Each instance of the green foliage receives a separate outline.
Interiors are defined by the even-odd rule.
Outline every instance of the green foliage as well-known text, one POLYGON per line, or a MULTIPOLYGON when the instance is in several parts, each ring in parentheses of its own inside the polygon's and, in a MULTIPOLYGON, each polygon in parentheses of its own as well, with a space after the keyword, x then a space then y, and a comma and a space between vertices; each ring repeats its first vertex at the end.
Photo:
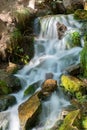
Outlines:
POLYGON ((18 10, 13 13, 14 17, 15 17, 18 24, 18 26, 20 29, 25 27, 26 23, 29 18, 30 14, 30 12, 28 8, 22 8, 18 10))
POLYGON ((80 61, 82 72, 84 77, 87 77, 87 34, 85 34, 84 37, 84 46, 80 54, 80 61))
POLYGON ((2 80, 0 80, 0 93, 1 95, 5 94, 9 94, 11 91, 11 90, 8 86, 6 82, 2 80))
POLYGON ((79 118, 80 110, 76 110, 71 112, 70 112, 65 118, 62 125, 60 126, 59 130, 81 130, 80 127, 80 122, 78 116, 79 118))
POLYGON ((80 46, 81 45, 80 36, 79 32, 76 31, 72 33, 71 36, 72 42, 74 47, 75 46, 80 46))
POLYGON ((74 14, 74 18, 78 20, 87 20, 87 10, 77 9, 79 10, 76 10, 74 14))
POLYGON ((83 129, 87 130, 87 116, 86 116, 82 118, 82 123, 83 129))
POLYGON ((25 53, 23 48, 21 44, 23 39, 23 35, 21 33, 19 29, 15 28, 13 32, 11 33, 10 40, 11 41, 10 45, 8 49, 8 53, 13 57, 9 57, 11 58, 13 62, 18 62, 20 58, 20 62, 24 64, 27 64, 29 61, 29 56, 26 54, 25 53))

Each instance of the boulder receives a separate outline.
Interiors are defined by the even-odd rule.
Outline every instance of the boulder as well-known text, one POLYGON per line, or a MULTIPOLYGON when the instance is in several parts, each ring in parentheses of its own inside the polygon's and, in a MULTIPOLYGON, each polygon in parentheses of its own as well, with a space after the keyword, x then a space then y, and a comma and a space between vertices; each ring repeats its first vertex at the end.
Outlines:
POLYGON ((79 9, 75 11, 74 14, 74 18, 78 20, 84 21, 87 20, 87 10, 79 9))
POLYGON ((82 88, 82 86, 84 86, 83 82, 77 78, 73 76, 63 75, 61 77, 61 84, 64 88, 65 90, 73 94, 74 93, 80 92, 82 88))
POLYGON ((64 71, 70 75, 71 75, 75 76, 80 74, 80 64, 76 64, 78 65, 72 65, 66 68, 64 71))
POLYGON ((0 112, 5 110, 9 108, 7 107, 10 107, 16 103, 16 98, 13 96, 7 95, 9 96, 0 96, 0 112))
POLYGON ((32 84, 28 87, 27 88, 26 90, 25 88, 24 95, 25 96, 29 95, 34 94, 34 92, 38 89, 40 85, 40 81, 38 81, 32 84))
POLYGON ((45 77, 46 81, 48 79, 53 79, 53 75, 54 77, 53 73, 46 73, 45 77))
POLYGON ((73 10, 82 9, 84 8, 84 0, 63 0, 63 4, 65 8, 67 13, 71 13, 75 11, 73 10))
POLYGON ((37 93, 30 97, 29 99, 19 106, 18 110, 20 122, 21 128, 23 130, 28 130, 35 126, 36 122, 37 124, 39 113, 40 115, 41 109, 41 103, 39 98, 38 97, 39 92, 37 92, 37 93))
POLYGON ((58 85, 57 86, 57 81, 52 79, 47 79, 47 81, 46 79, 42 85, 42 90, 41 90, 43 95, 48 96, 57 89, 58 85))
POLYGON ((10 93, 19 91, 21 89, 21 85, 19 79, 12 74, 14 72, 10 70, 10 72, 9 72, 5 69, 0 69, 0 95, 5 95, 10 93))

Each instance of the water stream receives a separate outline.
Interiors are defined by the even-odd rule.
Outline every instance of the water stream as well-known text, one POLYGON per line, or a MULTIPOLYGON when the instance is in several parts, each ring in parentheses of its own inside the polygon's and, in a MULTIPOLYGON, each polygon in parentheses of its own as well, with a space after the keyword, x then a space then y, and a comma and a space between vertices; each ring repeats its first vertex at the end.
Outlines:
MULTIPOLYGON (((17 109, 18 109, 19 104, 20 104, 30 97, 23 98, 23 93, 26 88, 30 85, 38 81, 44 82, 43 81, 45 80, 46 76, 46 74, 51 73, 53 74, 53 79, 57 80, 59 83, 59 78, 62 73, 65 73, 64 70, 71 65, 80 63, 79 62, 79 54, 81 50, 81 47, 75 47, 73 48, 69 47, 71 46, 67 47, 67 41, 69 37, 69 34, 73 32, 74 31, 79 31, 80 33, 81 24, 73 19, 73 15, 69 15, 65 16, 63 15, 61 15, 57 16, 50 16, 42 18, 39 18, 39 19, 41 25, 39 37, 35 38, 35 55, 33 59, 21 70, 15 75, 20 79, 23 88, 19 93, 15 94, 18 103, 14 107, 9 109, 8 111, 10 111, 10 125, 9 130, 19 130, 20 128, 17 109), (67 30, 64 35, 63 39, 59 40, 58 37, 57 29, 56 24, 58 22, 63 23, 66 27, 67 25, 67 30)), ((41 126, 38 126, 32 130, 46 130, 52 127, 58 118, 63 107, 64 107, 70 104, 69 102, 61 90, 58 90, 58 92, 54 92, 48 101, 44 102, 42 112, 40 118, 41 119, 40 122, 41 126)), ((39 89, 41 89, 41 86, 39 86, 39 89)), ((37 26, 38 24, 34 25, 37 26)), ((36 32, 38 31, 37 29, 36 32)))

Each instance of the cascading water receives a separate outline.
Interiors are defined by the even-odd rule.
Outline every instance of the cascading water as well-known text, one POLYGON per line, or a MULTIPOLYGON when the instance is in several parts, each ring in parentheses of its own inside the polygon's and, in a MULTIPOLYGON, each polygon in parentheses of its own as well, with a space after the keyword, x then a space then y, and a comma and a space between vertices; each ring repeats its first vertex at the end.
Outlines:
MULTIPOLYGON (((70 33, 74 31, 80 31, 81 23, 78 22, 73 19, 73 15, 69 15, 65 16, 64 15, 62 15, 57 16, 49 16, 42 18, 38 19, 40 20, 41 28, 40 32, 39 37, 35 39, 35 54, 34 58, 30 61, 28 65, 26 65, 23 69, 19 71, 16 75, 21 81, 23 88, 19 93, 13 95, 15 95, 16 96, 18 104, 12 108, 11 107, 8 111, 11 113, 10 120, 10 125, 9 130, 18 130, 20 129, 18 116, 17 115, 17 111, 19 104, 20 104, 25 101, 28 97, 25 99, 24 100, 23 95, 24 89, 25 89, 32 84, 37 82, 38 81, 44 81, 47 73, 52 73, 53 75, 53 79, 59 81, 59 78, 62 73, 64 73, 64 69, 71 65, 79 63, 79 54, 81 50, 81 48, 79 47, 69 48, 65 47, 68 45, 66 44, 70 33), (63 23, 66 27, 67 25, 67 30, 63 38, 64 39, 59 40, 58 37, 57 28, 56 26, 57 22, 63 23)), ((40 118, 40 123, 41 125, 33 129, 34 130, 45 130, 51 128, 54 124, 58 118, 61 111, 63 107, 69 105, 69 102, 65 97, 61 90, 58 90, 58 92, 54 92, 48 101, 47 101, 43 103, 42 112, 40 118)))

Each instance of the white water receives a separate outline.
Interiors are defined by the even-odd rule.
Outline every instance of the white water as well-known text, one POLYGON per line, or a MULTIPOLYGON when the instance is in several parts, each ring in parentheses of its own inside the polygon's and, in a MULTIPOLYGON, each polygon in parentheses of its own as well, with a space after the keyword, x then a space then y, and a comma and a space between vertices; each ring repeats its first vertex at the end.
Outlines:
MULTIPOLYGON (((71 65, 80 63, 79 62, 79 54, 81 50, 81 48, 80 47, 76 47, 71 49, 70 48, 66 49, 67 38, 69 37, 69 33, 70 33, 75 30, 80 31, 81 24, 77 22, 74 20, 72 15, 68 15, 70 16, 55 16, 51 17, 51 16, 43 18, 40 19, 41 27, 40 35, 39 36, 35 41, 35 55, 34 57, 29 64, 25 66, 22 70, 20 70, 16 76, 20 78, 23 89, 18 93, 13 95, 15 95, 16 96, 18 104, 12 108, 11 108, 7 111, 10 111, 11 115, 10 118, 10 125, 9 130, 19 130, 20 126, 19 123, 18 114, 17 110, 19 105, 20 104, 25 101, 28 97, 25 99, 24 100, 23 95, 24 89, 25 89, 30 85, 36 82, 41 80, 43 82, 45 79, 47 73, 52 73, 53 75, 53 79, 57 80, 59 83, 59 78, 62 73, 64 73, 64 69, 71 65), (59 21, 60 23, 64 23, 64 25, 66 25, 68 30, 67 31, 65 34, 63 39, 61 40, 60 41, 57 37, 56 23, 59 21)), ((69 102, 61 91, 60 89, 58 92, 54 92, 49 100, 43 103, 43 107, 40 120, 40 126, 35 126, 37 127, 32 130, 46 130, 52 127, 56 121, 57 120, 58 120, 60 113, 63 107, 69 105, 69 102)), ((41 85, 39 88, 40 89, 41 85)))

